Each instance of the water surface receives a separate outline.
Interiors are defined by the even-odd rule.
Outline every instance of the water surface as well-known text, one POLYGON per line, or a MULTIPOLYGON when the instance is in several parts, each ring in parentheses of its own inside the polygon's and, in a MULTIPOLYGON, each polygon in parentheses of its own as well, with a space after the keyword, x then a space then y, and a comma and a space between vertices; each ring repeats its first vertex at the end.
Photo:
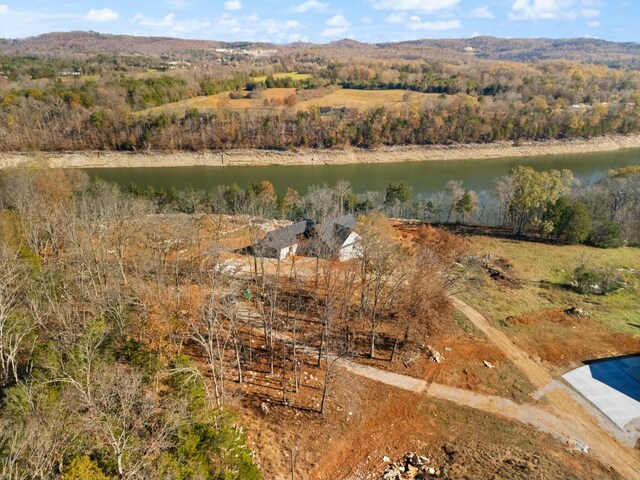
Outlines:
POLYGON ((494 179, 505 174, 518 165, 528 165, 540 171, 554 169, 570 169, 581 182, 588 184, 600 179, 609 170, 631 165, 640 165, 640 149, 613 152, 570 155, 555 155, 491 159, 412 162, 377 164, 327 165, 245 167, 204 167, 200 166, 135 168, 105 168, 85 170, 92 176, 115 182, 125 187, 132 183, 144 188, 149 186, 180 189, 189 186, 204 190, 210 190, 219 185, 238 184, 243 187, 262 180, 270 180, 279 192, 291 186, 303 195, 311 184, 333 184, 340 179, 350 181, 356 193, 371 190, 383 191, 390 182, 406 181, 412 188, 414 198, 426 196, 443 189, 448 180, 462 180, 466 188, 481 192, 492 188, 494 179))

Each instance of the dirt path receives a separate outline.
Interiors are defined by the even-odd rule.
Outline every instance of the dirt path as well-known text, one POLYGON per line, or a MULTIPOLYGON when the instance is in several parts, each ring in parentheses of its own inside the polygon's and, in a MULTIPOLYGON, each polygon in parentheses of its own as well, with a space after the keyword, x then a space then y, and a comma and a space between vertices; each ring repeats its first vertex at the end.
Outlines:
MULTIPOLYGON (((544 392, 547 403, 544 407, 540 406, 518 404, 506 398, 488 395, 435 383, 428 383, 423 380, 361 364, 345 358, 338 360, 338 366, 354 374, 401 389, 449 401, 505 418, 527 424, 571 445, 577 441, 587 445, 594 457, 604 465, 613 467, 622 476, 631 480, 640 479, 640 459, 635 451, 602 428, 597 419, 584 409, 583 405, 558 385, 556 381, 544 367, 533 360, 520 349, 502 332, 495 327, 480 313, 457 298, 453 298, 454 306, 468 317, 470 321, 504 352, 507 357, 540 389, 544 392)), ((303 350, 310 354, 317 354, 317 348, 299 345, 299 349, 303 350)), ((278 339, 291 340, 281 334, 275 334, 278 339)), ((251 316, 251 311, 244 314, 251 316)))
POLYGON ((401 389, 417 393, 422 393, 428 391, 429 385, 426 381, 412 377, 387 371, 373 367, 364 365, 345 359, 338 360, 338 366, 350 372, 363 377, 401 389))
POLYGON ((474 325, 477 328, 484 333, 487 338, 499 348, 516 367, 524 373, 537 389, 540 389, 547 385, 554 380, 551 374, 542 366, 534 361, 524 352, 518 347, 501 331, 495 327, 480 313, 468 305, 453 296, 452 300, 455 308, 465 315, 474 325))
POLYGON ((571 425, 538 407, 518 404, 507 398, 492 395, 488 395, 436 383, 429 383, 413 377, 386 371, 373 367, 367 366, 345 359, 341 359, 338 364, 342 368, 354 374, 398 388, 416 393, 425 393, 429 396, 449 401, 527 424, 547 433, 564 442, 570 443, 575 440, 566 433, 571 431, 571 425))
POLYGON ((481 394, 467 390, 435 383, 431 383, 427 391, 429 396, 453 402, 457 404, 480 410, 527 424, 532 426, 538 430, 548 433, 564 443, 573 444, 578 439, 570 437, 571 425, 541 408, 530 405, 518 404, 509 399, 497 396, 481 394))
MULTIPOLYGON (((603 429, 592 415, 584 409, 582 405, 563 389, 556 388, 548 391, 545 397, 549 406, 545 408, 557 421, 559 426, 566 434, 587 444, 596 458, 605 465, 610 465, 623 476, 631 480, 640 479, 640 459, 635 451, 603 429)), ((548 371, 519 348, 502 332, 477 311, 457 298, 453 298, 454 306, 461 312, 499 348, 529 379, 537 388, 542 388, 554 380, 548 371)))

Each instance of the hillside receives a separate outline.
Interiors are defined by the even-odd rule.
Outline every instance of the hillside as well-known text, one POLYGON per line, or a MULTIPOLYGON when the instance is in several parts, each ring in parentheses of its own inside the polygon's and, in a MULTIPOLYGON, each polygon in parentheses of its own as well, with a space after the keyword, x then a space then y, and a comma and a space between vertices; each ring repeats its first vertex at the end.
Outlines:
POLYGON ((282 45, 239 42, 233 43, 169 38, 108 35, 91 32, 51 33, 21 40, 0 40, 0 152, 109 150, 200 151, 239 149, 323 149, 419 145, 487 144, 499 142, 556 141, 636 134, 640 129, 640 45, 616 43, 590 39, 501 39, 486 37, 372 44, 346 39, 321 45, 302 43, 282 45))
POLYGON ((482 59, 524 62, 560 59, 636 69, 640 67, 640 44, 632 42, 621 43, 589 38, 559 39, 537 38, 530 39, 520 38, 507 39, 485 36, 462 39, 427 39, 403 42, 373 44, 346 39, 325 44, 297 43, 279 45, 264 43, 240 42, 224 42, 209 40, 196 40, 162 37, 150 37, 102 34, 97 32, 74 31, 49 33, 24 39, 10 40, 0 40, 0 53, 16 55, 37 54, 137 54, 155 56, 180 53, 193 55, 217 49, 246 49, 277 50, 281 54, 301 55, 305 52, 313 52, 324 58, 349 58, 355 55, 366 55, 370 58, 439 59, 466 58, 470 56, 482 59))
POLYGON ((409 53, 426 49, 444 51, 454 53, 464 52, 469 55, 484 59, 529 62, 543 60, 566 60, 614 66, 640 68, 640 44, 632 42, 620 43, 588 38, 562 39, 549 39, 545 38, 529 39, 518 38, 508 39, 485 36, 480 36, 467 39, 447 39, 421 40, 408 42, 380 44, 379 47, 393 50, 398 53, 403 52, 409 53))
POLYGON ((0 52, 7 54, 92 54, 96 53, 115 54, 138 54, 156 56, 173 53, 185 53, 201 51, 207 51, 220 48, 275 48, 271 44, 257 44, 249 42, 235 42, 231 43, 215 41, 182 39, 165 37, 146 37, 127 35, 117 35, 103 34, 91 31, 75 31, 73 32, 54 32, 24 39, 0 41, 0 52))

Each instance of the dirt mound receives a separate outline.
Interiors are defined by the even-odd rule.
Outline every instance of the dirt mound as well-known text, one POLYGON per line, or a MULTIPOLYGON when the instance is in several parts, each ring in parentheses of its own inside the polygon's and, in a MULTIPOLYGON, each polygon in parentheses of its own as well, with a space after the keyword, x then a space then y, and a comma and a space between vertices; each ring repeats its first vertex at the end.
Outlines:
POLYGON ((480 269, 485 271, 489 278, 498 285, 507 289, 520 289, 523 287, 522 282, 517 275, 513 264, 510 259, 503 257, 499 257, 489 254, 478 256, 469 256, 466 260, 469 264, 473 265, 480 269))
MULTIPOLYGON (((601 471, 590 476, 586 471, 572 473, 553 455, 543 455, 518 446, 501 446, 489 444, 457 443, 444 443, 432 456, 431 461, 441 467, 447 474, 447 478, 456 479, 478 479, 482 478, 503 479, 559 478, 570 479, 604 478, 601 471)), ((606 478, 619 478, 612 471, 606 478)))
POLYGON ((546 310, 542 311, 537 311, 518 316, 510 316, 505 319, 510 325, 533 325, 542 322, 547 322, 557 324, 572 325, 575 323, 575 319, 567 314, 566 313, 554 310, 546 310))

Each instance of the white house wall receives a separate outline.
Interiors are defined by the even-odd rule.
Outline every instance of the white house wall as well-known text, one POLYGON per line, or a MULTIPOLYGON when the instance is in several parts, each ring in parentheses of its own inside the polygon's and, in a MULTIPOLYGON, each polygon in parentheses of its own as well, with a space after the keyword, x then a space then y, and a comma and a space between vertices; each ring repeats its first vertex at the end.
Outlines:
POLYGON ((279 259, 282 260, 288 257, 289 256, 295 256, 297 251, 298 244, 296 244, 280 249, 279 254, 279 259))
POLYGON ((360 235, 352 231, 340 248, 338 257, 340 261, 345 261, 353 259, 361 256, 359 244, 360 235))

